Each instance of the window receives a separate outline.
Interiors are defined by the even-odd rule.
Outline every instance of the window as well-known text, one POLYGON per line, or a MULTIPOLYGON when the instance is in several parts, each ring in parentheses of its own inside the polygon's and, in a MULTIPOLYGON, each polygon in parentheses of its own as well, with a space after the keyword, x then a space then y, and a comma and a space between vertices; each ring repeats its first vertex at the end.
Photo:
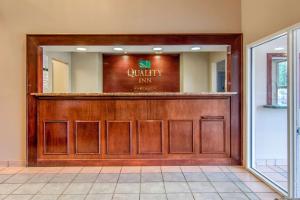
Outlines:
POLYGON ((267 53, 267 105, 264 107, 271 107, 278 108, 283 107, 284 109, 287 105, 287 87, 288 83, 287 70, 287 59, 286 54, 282 53, 267 53))

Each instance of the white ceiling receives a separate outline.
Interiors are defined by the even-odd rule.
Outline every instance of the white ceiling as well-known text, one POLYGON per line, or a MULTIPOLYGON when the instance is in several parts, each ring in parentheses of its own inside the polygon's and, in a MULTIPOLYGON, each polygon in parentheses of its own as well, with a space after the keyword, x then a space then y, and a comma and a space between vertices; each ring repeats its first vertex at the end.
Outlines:
POLYGON ((134 45, 106 46, 42 46, 44 50, 45 51, 50 52, 82 52, 75 49, 81 47, 88 49, 84 52, 90 52, 111 53, 121 53, 123 52, 114 51, 113 48, 116 47, 120 47, 124 49, 124 52, 131 53, 151 53, 155 52, 151 49, 154 47, 161 47, 163 53, 169 53, 190 52, 222 52, 227 51, 227 46, 229 45, 200 45, 194 44, 196 45, 140 45, 132 46, 134 45), (196 51, 192 51, 190 48, 198 46, 202 49, 196 51))

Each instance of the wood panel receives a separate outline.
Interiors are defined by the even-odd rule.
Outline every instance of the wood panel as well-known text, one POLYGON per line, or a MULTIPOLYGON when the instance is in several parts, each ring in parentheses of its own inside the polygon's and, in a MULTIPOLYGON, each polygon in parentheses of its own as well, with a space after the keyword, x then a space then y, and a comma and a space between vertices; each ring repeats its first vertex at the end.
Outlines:
POLYGON ((132 144, 132 122, 130 121, 107 121, 106 124, 106 136, 107 154, 110 155, 122 155, 131 154, 132 144))
POLYGON ((169 123, 169 153, 193 153, 194 151, 194 135, 193 124, 193 120, 170 120, 169 123))
POLYGON ((44 154, 68 154, 68 144, 69 132, 68 121, 62 121, 55 120, 51 121, 45 121, 44 124, 44 150, 44 154))
POLYGON ((216 116, 215 117, 211 116, 212 117, 205 117, 200 120, 200 141, 201 153, 215 153, 219 154, 220 153, 225 154, 226 136, 225 122, 224 117, 216 116))
POLYGON ((78 154, 99 154, 100 152, 100 144, 101 122, 97 121, 75 121, 75 153, 78 154))
POLYGON ((158 55, 140 54, 119 55, 105 54, 103 57, 103 91, 106 92, 179 92, 179 54, 158 55), (140 66, 140 61, 147 61, 149 65, 148 64, 147 68, 140 66))
POLYGON ((137 122, 138 130, 138 153, 141 154, 161 154, 163 150, 163 121, 161 120, 140 120, 137 122))

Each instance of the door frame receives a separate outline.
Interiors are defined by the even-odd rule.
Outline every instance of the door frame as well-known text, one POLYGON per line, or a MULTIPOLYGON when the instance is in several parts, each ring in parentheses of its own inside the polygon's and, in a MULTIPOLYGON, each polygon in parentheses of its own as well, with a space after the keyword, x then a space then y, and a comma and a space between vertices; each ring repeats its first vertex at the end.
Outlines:
POLYGON ((297 88, 295 86, 297 76, 296 78, 297 59, 299 59, 299 55, 296 55, 295 52, 296 47, 294 46, 295 38, 294 31, 300 28, 300 22, 294 25, 283 29, 275 33, 262 38, 257 41, 246 45, 245 61, 246 65, 245 70, 245 96, 244 105, 246 105, 244 115, 245 124, 244 128, 245 134, 245 164, 246 168, 254 175, 262 181, 281 194, 290 198, 295 198, 295 172, 296 156, 295 152, 296 148, 296 139, 295 135, 296 129, 296 113, 294 108, 296 108, 296 102, 297 98, 296 93, 297 88), (252 63, 252 48, 287 34, 287 49, 288 71, 288 126, 287 128, 288 132, 287 137, 288 145, 287 143, 288 161, 288 190, 287 192, 278 187, 274 183, 258 172, 251 167, 251 162, 253 161, 252 148, 252 130, 254 123, 252 114, 254 110, 252 106, 254 101, 252 96, 254 83, 252 81, 253 74, 252 63))

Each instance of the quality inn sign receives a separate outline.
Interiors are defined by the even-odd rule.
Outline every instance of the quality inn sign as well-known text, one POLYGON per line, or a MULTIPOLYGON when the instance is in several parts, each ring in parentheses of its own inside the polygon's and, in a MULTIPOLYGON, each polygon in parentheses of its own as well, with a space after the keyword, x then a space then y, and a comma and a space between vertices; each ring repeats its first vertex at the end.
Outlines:
POLYGON ((158 69, 151 69, 151 61, 149 60, 140 59, 138 63, 140 69, 136 70, 138 69, 129 68, 127 72, 128 76, 129 77, 133 78, 138 77, 138 82, 141 83, 145 84, 152 83, 152 77, 160 77, 161 75, 161 71, 158 69))

